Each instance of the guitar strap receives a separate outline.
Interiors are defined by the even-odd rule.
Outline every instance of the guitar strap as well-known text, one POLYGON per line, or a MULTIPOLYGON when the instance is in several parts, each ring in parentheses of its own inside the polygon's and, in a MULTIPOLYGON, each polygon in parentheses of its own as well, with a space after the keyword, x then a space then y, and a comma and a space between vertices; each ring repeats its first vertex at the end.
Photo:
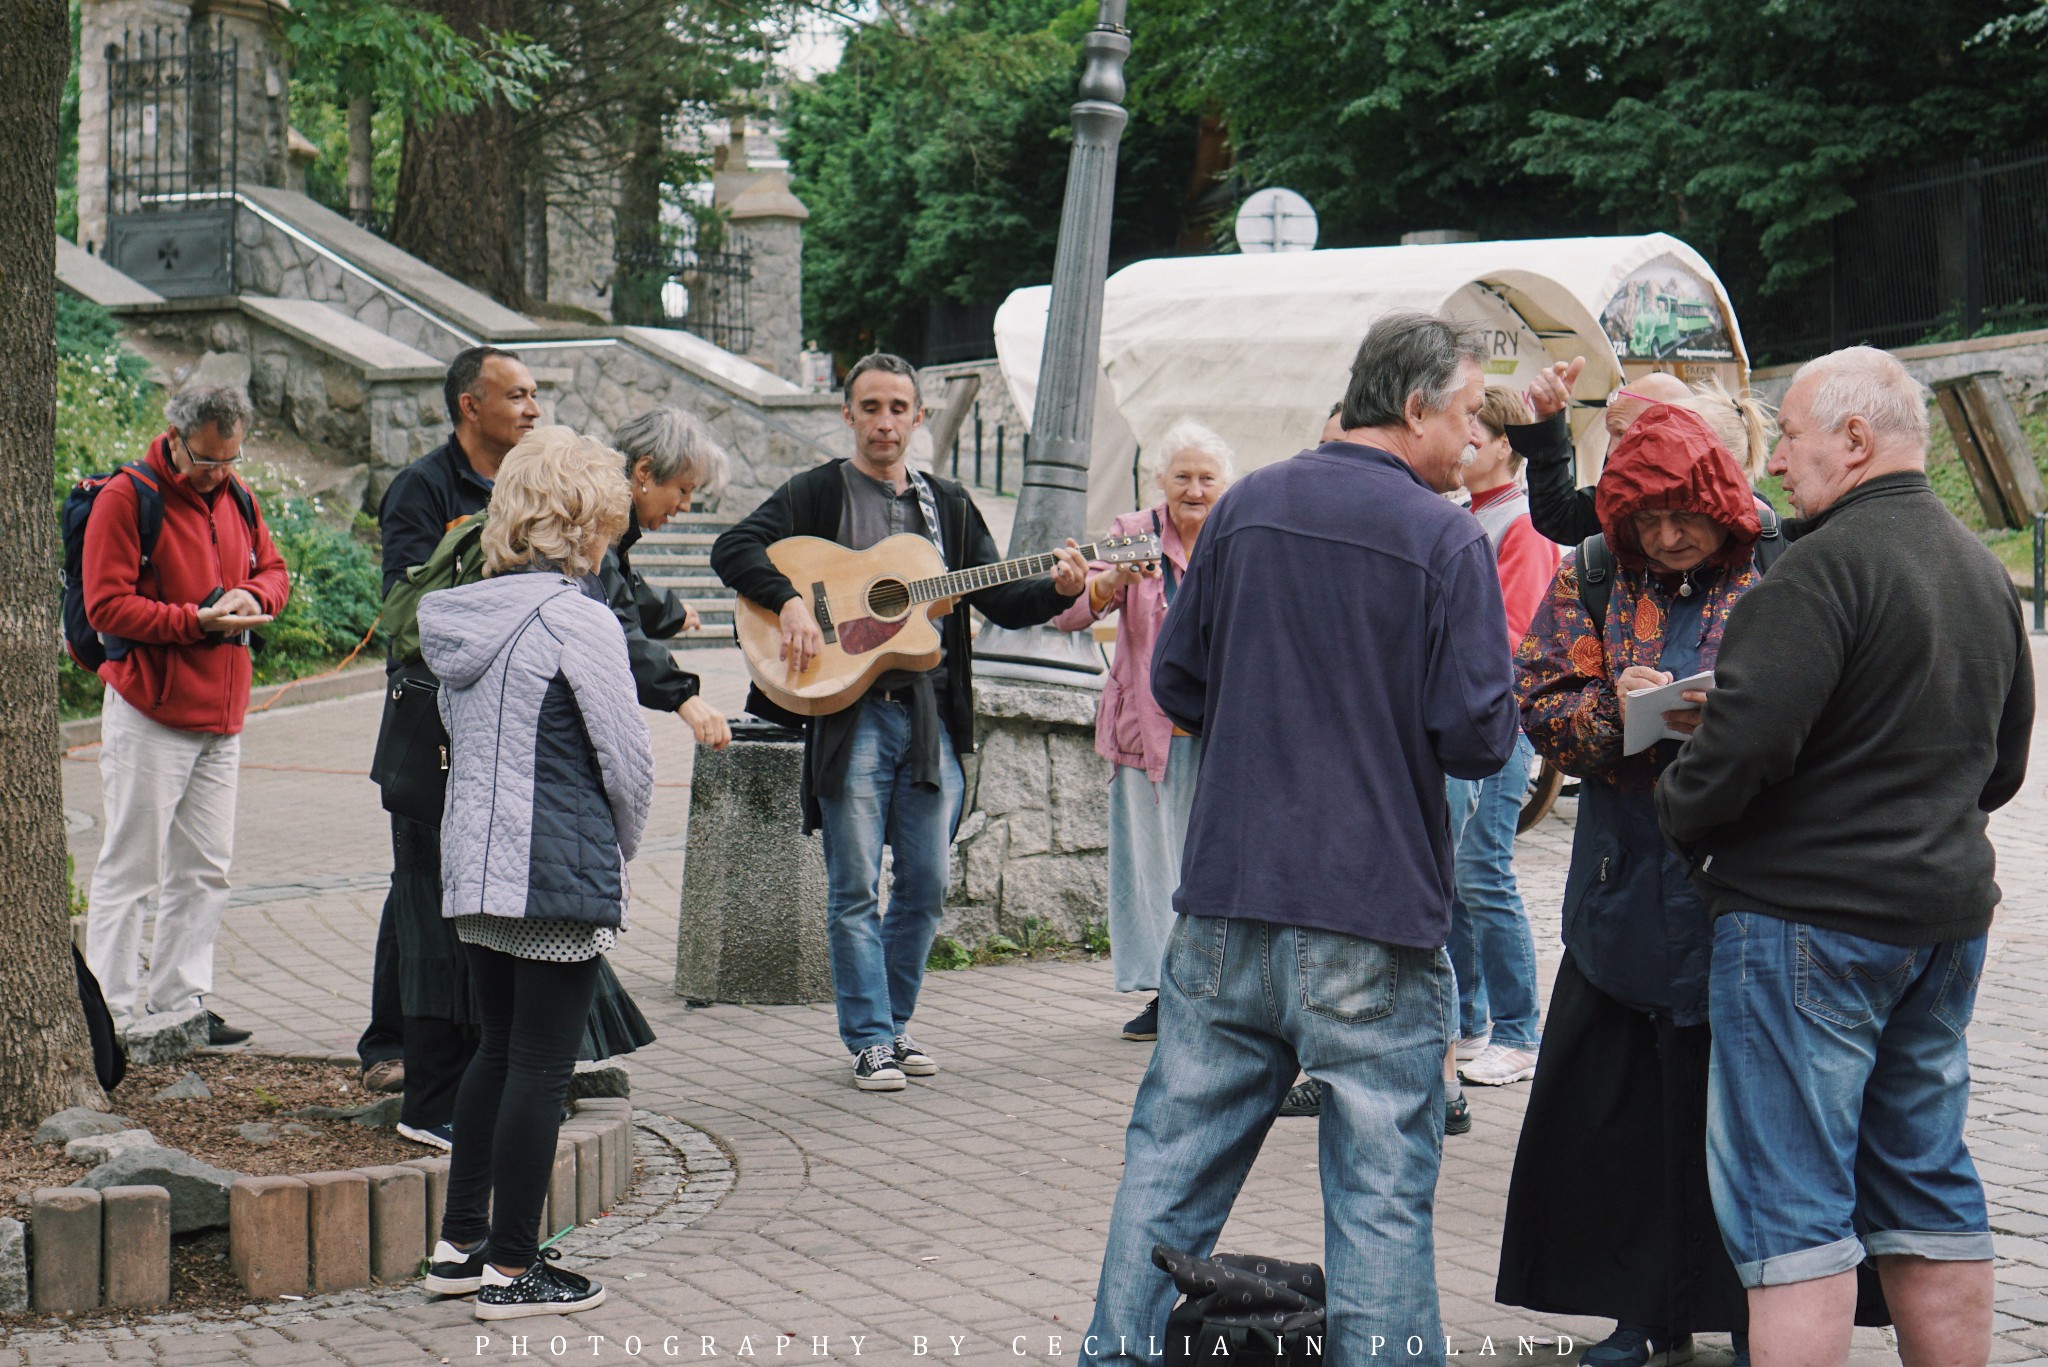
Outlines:
POLYGON ((917 495, 928 538, 939 552, 942 566, 951 569, 945 558, 945 549, 939 521, 934 491, 925 476, 914 468, 908 471, 917 495))
POLYGON ((1160 542, 1159 562, 1163 577, 1163 591, 1166 605, 1171 608, 1177 587, 1178 574, 1169 557, 1165 554, 1163 546, 1163 530, 1159 512, 1155 509, 1152 513, 1155 540, 1160 542))

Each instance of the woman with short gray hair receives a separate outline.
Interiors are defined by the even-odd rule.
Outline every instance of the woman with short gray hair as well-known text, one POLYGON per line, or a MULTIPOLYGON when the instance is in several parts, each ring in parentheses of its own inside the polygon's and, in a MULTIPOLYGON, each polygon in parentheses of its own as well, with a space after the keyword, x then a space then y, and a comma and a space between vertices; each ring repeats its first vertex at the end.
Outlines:
POLYGON ((612 441, 621 453, 634 512, 625 531, 606 554, 598 573, 603 592, 623 628, 639 698, 643 707, 680 714, 700 743, 722 749, 731 739, 726 720, 701 697, 699 678, 678 666, 666 641, 683 631, 701 629, 699 617, 673 589, 656 589, 632 568, 628 553, 644 532, 656 530, 689 505, 698 493, 715 491, 724 485, 730 460, 702 421, 678 408, 664 406, 648 410, 617 428, 612 441))

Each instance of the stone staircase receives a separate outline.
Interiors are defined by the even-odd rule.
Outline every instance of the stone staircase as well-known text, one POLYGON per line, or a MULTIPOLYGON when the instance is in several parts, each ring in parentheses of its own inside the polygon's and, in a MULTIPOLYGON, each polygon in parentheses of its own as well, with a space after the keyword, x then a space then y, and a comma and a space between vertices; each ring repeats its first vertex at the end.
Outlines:
POLYGON ((661 530, 644 534, 630 553, 634 567, 653 587, 675 589, 701 617, 704 629, 673 638, 670 645, 677 650, 725 647, 734 644, 733 612, 736 595, 722 584, 710 568, 710 550, 718 535, 734 524, 732 516, 703 512, 684 512, 672 518, 661 530))

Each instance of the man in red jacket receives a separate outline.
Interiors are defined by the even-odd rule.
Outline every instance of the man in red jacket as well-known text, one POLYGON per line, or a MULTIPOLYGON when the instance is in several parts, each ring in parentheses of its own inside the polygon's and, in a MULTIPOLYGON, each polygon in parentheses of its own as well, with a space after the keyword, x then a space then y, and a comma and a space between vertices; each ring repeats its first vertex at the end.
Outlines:
MULTIPOLYGON (((82 567, 86 618, 107 644, 100 766, 106 835, 91 885, 86 956, 118 1026, 126 1028, 155 1013, 182 1013, 198 1008, 212 984, 213 944, 228 895, 241 733, 252 678, 246 631, 270 621, 289 598, 289 574, 251 497, 230 487, 253 411, 240 389, 209 385, 176 396, 166 405, 169 430, 152 444, 145 463, 163 503, 162 526, 152 553, 144 557, 138 518, 140 494, 132 479, 114 479, 99 493, 86 529, 82 567), (142 927, 151 903, 157 908, 147 984, 139 972, 142 927)), ((239 1045, 250 1037, 209 1012, 210 1043, 239 1045)))

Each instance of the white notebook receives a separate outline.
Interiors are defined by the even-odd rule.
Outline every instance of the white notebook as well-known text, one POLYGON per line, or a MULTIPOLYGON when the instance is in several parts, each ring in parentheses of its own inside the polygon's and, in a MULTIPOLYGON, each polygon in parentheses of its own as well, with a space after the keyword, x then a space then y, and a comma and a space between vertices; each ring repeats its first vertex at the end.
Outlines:
POLYGON ((1663 739, 1685 740, 1688 734, 1669 728, 1663 718, 1664 712, 1686 710, 1694 706, 1682 699, 1682 692, 1714 689, 1714 673, 1706 671, 1662 686, 1629 694, 1623 700, 1624 726, 1623 755, 1633 755, 1650 748, 1663 739))

